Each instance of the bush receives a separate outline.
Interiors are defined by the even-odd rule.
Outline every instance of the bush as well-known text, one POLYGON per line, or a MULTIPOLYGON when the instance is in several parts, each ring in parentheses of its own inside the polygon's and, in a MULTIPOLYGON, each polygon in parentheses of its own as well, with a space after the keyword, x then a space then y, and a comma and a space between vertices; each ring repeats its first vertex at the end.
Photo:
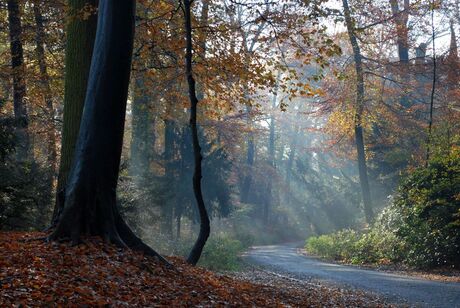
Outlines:
POLYGON ((399 243, 399 238, 392 232, 383 232, 376 229, 373 229, 365 233, 359 233, 355 231, 346 229, 332 234, 315 237, 311 237, 307 240, 305 248, 309 252, 316 255, 336 260, 343 261, 354 264, 379 264, 391 262, 396 262, 400 260, 401 252, 401 246, 399 243))
MULTIPOLYGON (((239 255, 247 248, 238 240, 226 233, 220 233, 218 234, 212 234, 207 241, 199 261, 198 265, 212 270, 229 271, 234 271, 239 269, 241 264, 239 260, 239 255)), ((154 241, 149 242, 158 252, 167 255, 175 255, 187 258, 196 239, 191 237, 183 238, 179 241, 174 241, 169 239, 165 236, 157 235, 154 241)))
POLYGON ((337 252, 338 250, 336 244, 333 240, 333 234, 331 235, 323 235, 316 237, 315 236, 308 238, 306 242, 305 249, 312 254, 324 257, 333 259, 337 259, 338 255, 337 252))
POLYGON ((403 262, 411 266, 422 267, 453 266, 458 268, 460 264, 460 156, 457 151, 448 156, 432 158, 427 168, 423 167, 416 169, 402 181, 393 204, 382 211, 371 228, 366 232, 357 233, 351 230, 344 230, 332 234, 309 238, 306 243, 306 250, 311 253, 325 257, 357 264, 368 263, 392 263, 403 262))
POLYGON ((399 237, 403 238, 407 251, 406 263, 420 267, 431 267, 445 265, 460 267, 460 154, 457 150, 447 156, 436 157, 431 160, 427 168, 418 168, 403 181, 399 190, 399 194, 395 201, 394 206, 400 213, 403 222, 397 232, 399 237))
POLYGON ((240 263, 238 259, 239 254, 243 252, 244 248, 241 242, 232 238, 225 234, 221 234, 210 238, 207 242, 199 262, 198 265, 205 267, 211 270, 238 270, 240 266, 240 263))

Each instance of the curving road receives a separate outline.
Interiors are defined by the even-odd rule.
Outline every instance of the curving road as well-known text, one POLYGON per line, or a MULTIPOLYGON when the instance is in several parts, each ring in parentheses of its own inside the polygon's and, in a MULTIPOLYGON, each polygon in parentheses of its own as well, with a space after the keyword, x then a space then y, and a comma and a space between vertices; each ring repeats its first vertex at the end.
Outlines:
POLYGON ((278 272, 284 272, 303 280, 309 280, 313 279, 340 286, 358 289, 378 294, 390 302, 423 307, 460 307, 460 283, 437 282, 423 279, 388 273, 323 262, 317 259, 304 256, 297 253, 296 245, 256 246, 245 254, 245 258, 248 262, 273 269, 278 272))

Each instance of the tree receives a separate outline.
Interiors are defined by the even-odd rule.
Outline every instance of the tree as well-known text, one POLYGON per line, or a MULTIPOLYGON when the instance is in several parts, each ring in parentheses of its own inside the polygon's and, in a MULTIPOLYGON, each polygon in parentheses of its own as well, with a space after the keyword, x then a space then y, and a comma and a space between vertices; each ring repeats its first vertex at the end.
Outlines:
POLYGON ((24 56, 22 40, 22 27, 19 2, 18 0, 9 0, 7 3, 10 43, 11 61, 13 80, 13 89, 14 111, 16 126, 17 148, 16 146, 17 158, 20 160, 24 160, 28 158, 30 150, 30 143, 28 129, 28 125, 29 119, 26 105, 24 99, 26 95, 24 56))
MULTIPOLYGON (((410 0, 404 0, 403 9, 402 11, 400 10, 398 0, 390 0, 391 10, 394 17, 394 21, 396 28, 397 39, 398 53, 400 64, 400 74, 402 83, 407 86, 409 80, 408 75, 409 57, 409 53, 408 24, 410 5, 410 0)), ((400 101, 401 105, 405 107, 409 107, 409 97, 405 94, 401 96, 400 101)))
POLYGON ((33 10, 36 27, 35 41, 36 43, 36 54, 39 70, 40 85, 44 98, 46 111, 48 115, 47 124, 48 124, 47 131, 48 142, 47 147, 48 152, 47 158, 47 162, 49 173, 47 181, 49 182, 47 186, 49 190, 48 195, 51 195, 56 167, 57 152, 56 145, 56 135, 55 114, 53 103, 52 91, 50 84, 50 78, 46 61, 45 48, 45 27, 39 1, 34 1, 33 6, 33 10))
POLYGON ((96 32, 97 18, 95 11, 97 3, 97 0, 68 0, 69 12, 68 17, 69 19, 66 30, 67 36, 66 53, 65 60, 64 111, 61 148, 61 156, 59 168, 57 190, 56 202, 51 225, 55 225, 58 217, 62 211, 65 202, 66 188, 80 126, 83 110, 94 42, 96 32))
POLYGON ((142 27, 141 21, 145 21, 148 15, 148 9, 140 2, 137 7, 136 26, 136 31, 138 39, 134 42, 136 51, 133 61, 133 85, 132 118, 131 122, 132 126, 131 142, 130 147, 130 175, 135 178, 135 183, 140 186, 145 184, 145 179, 151 171, 150 164, 153 159, 154 153, 155 137, 155 117, 153 114, 152 101, 156 100, 156 95, 150 91, 150 86, 147 66, 149 62, 147 58, 153 58, 151 53, 148 53, 145 49, 149 48, 148 42, 145 42, 145 37, 149 37, 146 27, 142 27))
POLYGON ((195 167, 193 178, 193 184, 194 192, 200 217, 200 228, 199 235, 187 259, 187 262, 195 266, 200 257, 210 233, 210 223, 208 214, 204 202, 201 187, 202 172, 201 164, 202 160, 201 149, 199 142, 197 123, 197 107, 199 102, 196 93, 196 83, 193 74, 192 60, 193 54, 192 32, 191 9, 191 0, 184 0, 184 17, 186 40, 186 75, 189 87, 189 95, 191 104, 190 119, 195 167))
POLYGON ((362 64, 362 57, 360 47, 355 32, 354 24, 351 15, 348 0, 342 0, 347 30, 350 42, 352 46, 355 65, 356 77, 356 97, 354 121, 355 139, 358 158, 359 175, 362 193, 362 198, 366 220, 369 224, 373 218, 371 199, 368 177, 366 159, 364 145, 364 140, 362 124, 362 118, 364 107, 365 92, 364 83, 364 74, 362 64))
POLYGON ((133 45, 135 21, 135 1, 102 0, 100 3, 96 37, 90 71, 84 110, 71 171, 67 187, 64 209, 58 220, 56 228, 49 237, 50 241, 70 237, 74 244, 79 243, 81 235, 88 234, 101 236, 105 241, 123 247, 128 247, 162 259, 157 253, 136 236, 122 218, 116 206, 116 192, 121 154, 133 45))

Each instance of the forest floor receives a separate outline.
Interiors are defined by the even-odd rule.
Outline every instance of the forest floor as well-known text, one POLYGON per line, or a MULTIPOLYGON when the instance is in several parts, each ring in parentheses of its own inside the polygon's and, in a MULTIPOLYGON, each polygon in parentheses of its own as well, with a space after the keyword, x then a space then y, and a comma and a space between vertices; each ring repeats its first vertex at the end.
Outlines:
POLYGON ((460 307, 460 283, 456 282, 434 281, 423 278, 361 268, 333 263, 302 255, 298 251, 296 245, 276 245, 255 247, 244 255, 245 260, 277 275, 292 277, 297 280, 305 281, 311 283, 318 281, 326 286, 341 287, 347 290, 363 290, 392 303, 399 305, 437 307, 460 307))
POLYGON ((66 243, 47 243, 37 238, 44 237, 42 233, 0 232, 0 307, 59 306, 100 306, 123 307, 386 307, 385 303, 362 292, 331 288, 316 284, 301 282, 260 271, 249 272, 238 277, 212 273, 204 269, 191 267, 178 258, 168 258, 174 268, 166 267, 153 259, 128 250, 124 250, 102 243, 98 238, 86 238, 83 244, 73 247, 66 243))

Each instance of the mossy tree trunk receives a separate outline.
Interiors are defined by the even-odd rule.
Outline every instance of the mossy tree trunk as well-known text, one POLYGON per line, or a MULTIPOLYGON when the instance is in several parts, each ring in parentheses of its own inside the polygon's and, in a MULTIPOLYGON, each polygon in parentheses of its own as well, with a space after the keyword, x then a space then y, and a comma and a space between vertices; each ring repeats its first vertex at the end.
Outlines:
POLYGON ((52 225, 56 224, 57 218, 62 211, 65 200, 65 192, 79 131, 85 98, 92 55, 96 31, 97 22, 96 9, 98 0, 68 0, 69 13, 66 34, 65 77, 64 110, 61 149, 61 155, 59 168, 56 201, 52 221, 52 225), (91 12, 90 16, 85 16, 83 12, 91 12))
POLYGON ((135 22, 135 0, 100 0, 99 13, 96 37, 82 119, 72 166, 67 186, 65 204, 55 229, 48 239, 55 240, 70 238, 74 244, 78 244, 82 235, 91 235, 100 236, 107 242, 123 247, 128 247, 162 259, 159 255, 136 236, 122 218, 116 206, 116 191, 123 140, 124 126, 132 56, 135 22))

